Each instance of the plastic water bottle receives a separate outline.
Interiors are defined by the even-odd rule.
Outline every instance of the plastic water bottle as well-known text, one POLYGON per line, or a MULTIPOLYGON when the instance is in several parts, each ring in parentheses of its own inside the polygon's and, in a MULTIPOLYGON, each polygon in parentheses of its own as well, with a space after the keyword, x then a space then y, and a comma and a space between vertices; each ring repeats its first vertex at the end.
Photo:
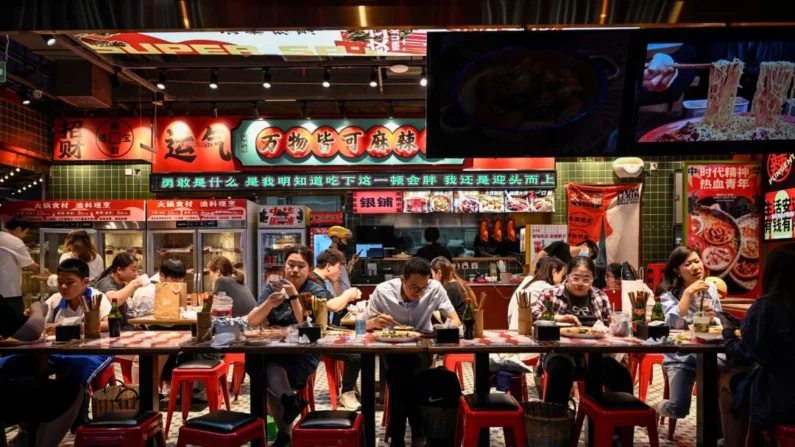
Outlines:
POLYGON ((356 336, 358 337, 362 336, 362 337, 366 335, 366 321, 365 316, 363 313, 359 313, 356 318, 356 336))

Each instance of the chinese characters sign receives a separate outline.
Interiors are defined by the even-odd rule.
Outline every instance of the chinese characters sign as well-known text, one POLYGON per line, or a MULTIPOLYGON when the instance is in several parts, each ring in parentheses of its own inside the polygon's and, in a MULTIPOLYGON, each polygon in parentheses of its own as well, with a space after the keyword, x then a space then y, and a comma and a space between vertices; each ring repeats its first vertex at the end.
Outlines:
POLYGON ((401 213, 403 210, 403 191, 361 191, 353 193, 353 210, 354 214, 388 214, 401 213))
POLYGON ((260 207, 260 225, 268 227, 293 228, 304 228, 306 225, 306 219, 307 211, 305 206, 281 205, 276 206, 264 206, 260 207))
POLYGON ((343 225, 343 212, 310 212, 310 225, 317 225, 321 226, 326 225, 343 225))
POLYGON ((295 189, 310 190, 355 188, 360 190, 373 189, 464 189, 511 188, 555 189, 557 177, 555 171, 430 171, 419 173, 393 172, 388 171, 332 173, 333 172, 320 172, 280 173, 184 174, 154 174, 150 176, 150 188, 151 192, 201 191, 260 190, 295 189))
POLYGON ((379 165, 434 164, 461 165, 464 159, 448 159, 428 160, 425 155, 426 150, 424 120, 409 119, 399 122, 371 119, 356 120, 356 126, 345 120, 325 120, 320 123, 290 120, 245 120, 231 133, 236 155, 242 167, 285 166, 326 166, 379 165))
POLYGON ((725 279, 730 296, 757 298, 760 290, 760 257, 762 222, 760 214, 761 209, 762 167, 757 163, 750 162, 741 164, 694 164, 686 163, 683 168, 686 175, 685 181, 687 224, 684 229, 688 244, 700 252, 704 266, 711 275, 725 279))
MULTIPOLYGON (((526 263, 534 267, 537 254, 552 243, 559 241, 566 241, 568 238, 568 225, 530 225, 530 231, 529 246, 522 244, 521 249, 526 255, 526 263)), ((525 239, 526 242, 526 234, 525 239)))
POLYGON ((106 222, 144 222, 144 200, 95 200, 93 201, 9 201, 4 203, 2 207, 2 220, 6 221, 13 217, 21 217, 31 222, 95 222, 99 221, 106 222))
POLYGON ((148 120, 143 120, 123 118, 65 118, 55 120, 53 139, 54 143, 53 152, 53 161, 60 162, 75 162, 121 160, 139 160, 151 162, 153 154, 150 124, 148 120))
POLYGON ((764 163, 766 173, 765 184, 764 236, 766 240, 795 239, 795 228, 793 224, 793 218, 795 211, 793 199, 795 195, 795 175, 792 171, 795 160, 795 154, 767 154, 764 163))
POLYGON ((175 199, 173 200, 148 200, 146 209, 147 221, 245 221, 247 205, 245 199, 175 199))
POLYGON ((157 153, 154 166, 155 172, 200 172, 210 169, 214 171, 236 171, 233 154, 230 129, 238 125, 239 119, 235 117, 222 117, 218 118, 204 117, 182 117, 173 119, 157 119, 157 139, 155 143, 157 148, 157 153))

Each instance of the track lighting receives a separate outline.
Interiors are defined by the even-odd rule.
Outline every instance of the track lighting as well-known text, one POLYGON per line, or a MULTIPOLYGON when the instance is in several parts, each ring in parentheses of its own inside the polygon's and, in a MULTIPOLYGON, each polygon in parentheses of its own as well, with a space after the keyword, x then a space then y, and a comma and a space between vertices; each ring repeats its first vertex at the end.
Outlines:
POLYGON ((213 69, 211 73, 210 79, 209 86, 212 89, 217 89, 218 87, 218 74, 216 69, 213 69))
POLYGON ((271 79, 271 75, 269 69, 270 68, 264 68, 263 71, 263 84, 262 84, 264 88, 269 89, 272 87, 271 79))

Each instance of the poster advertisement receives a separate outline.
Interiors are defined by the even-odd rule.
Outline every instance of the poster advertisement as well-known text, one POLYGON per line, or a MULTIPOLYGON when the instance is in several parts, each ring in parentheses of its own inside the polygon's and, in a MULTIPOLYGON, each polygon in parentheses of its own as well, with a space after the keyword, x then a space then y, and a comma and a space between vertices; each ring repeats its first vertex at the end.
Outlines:
POLYGON ((795 160, 795 154, 790 153, 786 154, 765 154, 764 164, 766 176, 764 182, 765 199, 764 208, 764 240, 783 240, 795 238, 795 229, 793 225, 793 217, 795 213, 793 209, 793 199, 795 199, 795 174, 791 173, 795 160))
POLYGON ((759 211, 762 207, 762 167, 755 162, 705 164, 685 163, 684 168, 686 175, 685 181, 687 222, 685 229, 688 245, 699 251, 704 265, 711 275, 722 278, 727 283, 729 296, 754 298, 758 297, 761 286, 761 267, 760 254, 761 242, 760 225, 762 221, 759 211))
POLYGON ((430 213, 430 201, 431 191, 405 191, 403 194, 403 205, 404 203, 403 212, 406 213, 430 213))
POLYGON ((570 245, 579 245, 587 239, 599 243, 604 230, 607 264, 628 262, 635 269, 639 267, 641 242, 640 235, 642 183, 634 183, 611 186, 590 186, 570 183, 566 185, 568 204, 568 223, 569 229, 568 240, 570 245))
POLYGON ((285 206, 277 205, 273 206, 269 205, 260 206, 260 226, 270 228, 278 227, 279 228, 303 228, 307 226, 308 211, 305 206, 295 206, 291 205, 285 206))
POLYGON ((529 247, 525 248, 524 240, 522 243, 522 249, 526 251, 526 261, 528 265, 534 266, 537 254, 552 243, 563 240, 567 240, 568 236, 568 225, 530 225, 530 234, 529 247))

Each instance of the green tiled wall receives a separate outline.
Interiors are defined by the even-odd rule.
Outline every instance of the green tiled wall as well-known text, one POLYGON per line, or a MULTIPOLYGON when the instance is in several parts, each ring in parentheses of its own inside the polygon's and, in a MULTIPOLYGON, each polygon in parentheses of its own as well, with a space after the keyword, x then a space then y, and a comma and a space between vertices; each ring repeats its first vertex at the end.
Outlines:
POLYGON ((48 199, 57 200, 112 199, 122 200, 127 199, 145 199, 154 198, 154 194, 149 192, 149 178, 152 165, 127 163, 122 164, 110 163, 95 164, 67 165, 61 164, 52 166, 48 186, 48 199), (125 176, 125 169, 140 169, 140 176, 125 176))

